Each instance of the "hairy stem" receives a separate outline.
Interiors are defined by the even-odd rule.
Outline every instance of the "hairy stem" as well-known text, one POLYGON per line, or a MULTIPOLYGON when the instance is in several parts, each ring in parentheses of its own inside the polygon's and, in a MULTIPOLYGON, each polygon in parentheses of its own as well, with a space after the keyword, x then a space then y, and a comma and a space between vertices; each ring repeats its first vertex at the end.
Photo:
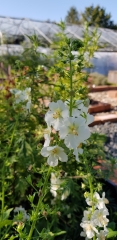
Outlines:
POLYGON ((15 129, 16 129, 17 121, 16 122, 14 125, 13 131, 11 137, 11 138, 7 152, 5 159, 3 163, 2 174, 2 200, 1 198, 2 204, 1 209, 1 213, 3 216, 4 210, 5 196, 5 164, 11 149, 14 137, 15 129))
POLYGON ((38 217, 38 215, 41 205, 42 202, 44 197, 45 197, 47 186, 48 181, 51 171, 51 167, 49 167, 47 175, 42 189, 41 196, 39 198, 37 206, 35 212, 34 219, 33 219, 29 234, 27 238, 27 240, 31 240, 32 238, 32 237, 35 227, 38 217))
MULTIPOLYGON (((88 175, 87 173, 88 176, 88 180, 89 186, 91 197, 92 203, 93 201, 93 196, 94 192, 93 188, 92 177, 90 173, 90 169, 88 164, 87 163, 87 159, 85 162, 87 170, 88 175)), ((94 204, 92 207, 92 214, 94 211, 94 204)), ((94 235, 93 240, 96 240, 96 236, 95 237, 94 235)))
MULTIPOLYGON (((73 103, 72 105, 73 99, 72 93, 73 87, 72 79, 73 81, 72 76, 72 61, 70 58, 70 118, 72 115, 72 107, 73 103)), ((69 55, 71 55, 71 48, 70 46, 69 55)))

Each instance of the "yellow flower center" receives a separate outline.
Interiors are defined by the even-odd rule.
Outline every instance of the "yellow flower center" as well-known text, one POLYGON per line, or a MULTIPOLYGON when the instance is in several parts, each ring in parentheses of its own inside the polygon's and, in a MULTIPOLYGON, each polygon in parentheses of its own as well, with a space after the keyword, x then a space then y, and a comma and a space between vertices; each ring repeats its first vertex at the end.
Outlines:
POLYGON ((91 231, 92 229, 92 227, 89 223, 86 227, 86 231, 91 231))
POLYGON ((82 148, 82 143, 81 143, 76 147, 78 148, 82 148))
POLYGON ((74 135, 78 135, 78 130, 76 126, 72 125, 69 127, 69 133, 74 135))
POLYGON ((28 90, 26 90, 26 96, 30 97, 30 91, 28 90))
POLYGON ((53 113, 53 118, 56 119, 61 117, 61 109, 57 108, 59 109, 55 109, 57 110, 53 113))
POLYGON ((54 148, 52 151, 53 156, 54 154, 58 154, 59 151, 58 148, 54 148))
POLYGON ((20 94, 18 92, 16 95, 15 93, 15 98, 18 99, 20 98, 20 94))

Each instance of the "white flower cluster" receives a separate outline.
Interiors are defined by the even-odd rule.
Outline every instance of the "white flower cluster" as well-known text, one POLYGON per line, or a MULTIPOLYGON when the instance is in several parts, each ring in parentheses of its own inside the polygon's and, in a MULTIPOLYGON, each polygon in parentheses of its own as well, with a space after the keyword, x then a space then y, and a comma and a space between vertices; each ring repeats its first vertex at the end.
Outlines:
POLYGON ((84 150, 80 147, 83 145, 81 144, 86 142, 84 141, 90 137, 90 132, 88 126, 93 120, 93 116, 88 113, 88 107, 85 107, 81 100, 75 101, 73 108, 72 115, 73 116, 69 116, 69 106, 65 101, 65 103, 60 100, 59 99, 56 103, 52 101, 49 105, 49 111, 46 113, 45 118, 48 128, 44 130, 46 131, 44 133, 45 141, 44 146, 41 151, 42 156, 47 157, 49 157, 47 161, 49 165, 54 167, 58 165, 58 160, 62 161, 63 162, 67 162, 68 158, 63 148, 58 146, 59 145, 53 146, 49 146, 50 142, 51 128, 52 127, 57 131, 59 132, 59 137, 64 140, 64 144, 71 150, 72 149, 77 161, 79 161, 78 154, 78 153, 82 154, 84 150))
POLYGON ((80 225, 83 229, 83 232, 81 232, 81 236, 84 237, 85 237, 86 240, 91 239, 95 236, 96 236, 96 240, 105 240, 108 233, 108 231, 107 226, 109 221, 107 217, 105 216, 109 215, 108 209, 106 208, 105 204, 109 204, 108 199, 105 198, 105 194, 103 191, 102 195, 102 199, 96 191, 93 196, 93 201, 90 196, 86 199, 87 204, 91 207, 84 211, 84 216, 80 225), (92 209, 92 205, 94 209, 93 211, 92 209))
POLYGON ((25 111, 26 110, 30 112, 31 104, 31 88, 26 88, 25 90, 11 89, 10 90, 11 93, 15 95, 15 104, 18 104, 22 102, 22 103, 26 102, 25 106, 23 103, 23 107, 25 111))
POLYGON ((14 213, 19 213, 17 214, 22 213, 22 219, 21 219, 23 223, 24 221, 25 223, 25 221, 30 219, 29 215, 27 214, 25 209, 21 206, 19 207, 15 207, 14 209, 14 213))
MULTIPOLYGON (((58 197, 59 197, 57 191, 58 190, 63 191, 63 188, 60 186, 63 182, 63 179, 62 179, 54 173, 52 171, 51 176, 51 186, 50 191, 55 198, 58 197)), ((61 195, 61 197, 60 195, 61 200, 65 200, 69 195, 70 194, 69 190, 65 189, 67 190, 64 190, 64 191, 61 195)))

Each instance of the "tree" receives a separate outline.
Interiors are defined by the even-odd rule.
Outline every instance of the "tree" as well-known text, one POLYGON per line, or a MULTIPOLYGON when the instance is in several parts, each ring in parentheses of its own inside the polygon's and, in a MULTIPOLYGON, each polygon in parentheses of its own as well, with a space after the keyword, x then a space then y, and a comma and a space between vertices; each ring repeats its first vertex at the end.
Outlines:
POLYGON ((95 8, 92 4, 90 7, 86 7, 84 13, 82 13, 82 17, 83 21, 87 21, 89 25, 89 26, 93 26, 100 27, 104 28, 117 29, 117 25, 114 25, 113 21, 111 20, 111 16, 110 12, 109 14, 106 13, 105 8, 101 8, 98 4, 95 8))
POLYGON ((65 18, 65 22, 71 24, 79 24, 80 22, 80 17, 78 12, 76 8, 75 7, 71 7, 67 14, 67 16, 65 18))

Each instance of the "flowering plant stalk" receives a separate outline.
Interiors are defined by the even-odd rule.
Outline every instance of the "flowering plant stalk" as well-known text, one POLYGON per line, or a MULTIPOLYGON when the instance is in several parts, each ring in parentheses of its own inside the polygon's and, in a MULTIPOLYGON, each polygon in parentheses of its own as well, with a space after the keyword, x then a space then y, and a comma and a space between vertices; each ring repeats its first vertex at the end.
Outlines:
MULTIPOLYGON (((47 163, 51 166, 54 167, 58 165, 58 159, 62 162, 66 162, 68 161, 68 157, 64 151, 64 148, 60 147, 60 145, 64 139, 64 143, 68 149, 72 150, 73 149, 72 153, 76 156, 76 160, 79 161, 78 154, 79 152, 83 154, 83 150, 80 147, 85 140, 90 137, 90 133, 88 129, 88 124, 93 121, 93 117, 88 114, 88 108, 87 108, 83 105, 83 101, 75 101, 74 99, 75 95, 75 91, 73 88, 73 78, 72 80, 74 69, 72 69, 72 61, 74 60, 74 56, 72 53, 72 51, 74 47, 74 41, 69 39, 69 40, 65 41, 67 42, 67 48, 68 54, 66 58, 66 63, 68 63, 69 69, 67 73, 69 80, 70 85, 69 89, 69 93, 70 97, 69 101, 65 103, 60 100, 59 99, 56 103, 54 102, 50 103, 49 106, 49 110, 46 114, 45 116, 45 120, 47 124, 47 128, 45 136, 45 141, 44 146, 41 151, 42 156, 47 157, 48 157, 47 163), (55 146, 50 146, 51 141, 50 137, 51 133, 51 127, 53 127, 59 134, 60 139, 55 146)), ((35 226, 36 222, 35 218, 32 223, 31 229, 28 238, 28 240, 30 240, 32 236, 35 226)), ((93 195, 92 182, 90 178, 88 178, 89 180, 89 185, 91 193, 91 197, 93 200, 93 195)), ((40 197, 36 210, 36 218, 37 216, 39 211, 40 205, 39 207, 40 201, 40 197)), ((63 58, 65 58, 65 54, 59 51, 60 56, 62 54, 63 58)), ((95 235, 91 235, 91 237, 95 240, 95 235)), ((79 47, 79 48, 83 45, 78 43, 79 47)), ((94 206, 92 206, 92 213, 94 210, 94 206)), ((94 231, 98 232, 97 230, 94 231)))
POLYGON ((42 189, 41 196, 40 195, 39 199, 35 212, 33 217, 34 217, 33 221, 32 222, 31 228, 30 229, 28 237, 27 235, 27 240, 31 240, 32 238, 33 232, 35 228, 36 223, 38 216, 39 212, 41 209, 41 204, 43 200, 47 190, 46 187, 47 189, 47 183, 50 176, 51 170, 51 168, 49 168, 48 171, 44 184, 42 189))
POLYGON ((10 139, 8 148, 7 149, 6 154, 2 168, 2 193, 1 202, 2 200, 1 214, 3 217, 4 211, 4 209, 5 205, 4 207, 5 203, 5 177, 6 163, 8 157, 11 150, 14 138, 16 128, 18 123, 18 119, 16 119, 16 123, 15 121, 13 129, 12 132, 12 134, 10 139))
MULTIPOLYGON (((1 223, 4 226, 10 225, 11 232, 7 235, 7 231, 0 235, 1 239, 7 238, 12 239, 18 238, 27 240, 40 239, 44 240, 61 239, 61 234, 63 240, 73 238, 74 240, 83 238, 97 240, 105 239, 108 235, 108 230, 107 225, 110 220, 106 217, 110 214, 105 205, 109 202, 105 197, 105 193, 103 193, 101 198, 98 192, 101 190, 101 185, 93 168, 96 158, 104 152, 100 152, 103 147, 98 140, 97 134, 91 135, 88 125, 93 121, 93 116, 88 113, 89 101, 86 96, 85 85, 88 76, 84 69, 90 65, 89 61, 97 47, 98 36, 95 31, 89 37, 87 25, 85 27, 84 40, 81 41, 67 37, 64 33, 65 27, 63 22, 59 25, 62 31, 57 35, 58 42, 56 45, 57 49, 54 53, 56 57, 55 63, 47 73, 47 77, 57 73, 57 82, 48 81, 48 90, 52 84, 50 95, 52 95, 48 108, 38 103, 41 96, 40 85, 38 79, 41 75, 40 67, 34 66, 28 69, 28 74, 25 80, 17 82, 15 87, 10 88, 11 97, 8 106, 10 118, 7 119, 7 113, 1 122, 4 123, 4 119, 9 124, 1 134, 3 140, 2 150, 5 150, 4 142, 8 139, 7 130, 13 129, 14 115, 18 116, 18 121, 17 128, 14 128, 9 147, 8 154, 7 168, 8 172, 6 175, 12 190, 10 194, 19 196, 12 203, 14 210, 10 209, 3 215, 7 218, 1 223), (85 210, 86 202, 89 207, 85 210), (13 214, 13 220, 7 219, 12 216, 13 214), (87 199, 85 204, 84 197, 87 199), (84 215, 82 219, 83 211, 84 210, 84 215), (10 217, 10 210, 12 215, 10 217)), ((35 60, 37 52, 34 47, 35 60)), ((3 203, 1 208, 4 210, 3 203)), ((7 200, 7 195, 4 199, 7 200)), ((8 196, 8 190, 6 192, 8 196)))

